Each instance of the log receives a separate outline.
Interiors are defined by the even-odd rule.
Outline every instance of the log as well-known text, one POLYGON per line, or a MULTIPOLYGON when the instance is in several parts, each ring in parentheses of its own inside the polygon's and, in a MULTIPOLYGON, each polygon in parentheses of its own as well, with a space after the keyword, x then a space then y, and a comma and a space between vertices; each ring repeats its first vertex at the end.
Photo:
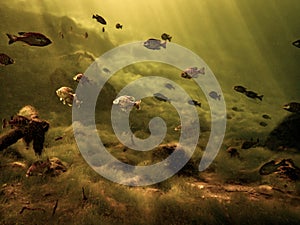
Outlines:
POLYGON ((15 129, 13 130, 12 130, 8 133, 0 137, 0 151, 2 151, 11 145, 17 142, 17 141, 25 136, 24 131, 25 130, 19 129, 15 129))

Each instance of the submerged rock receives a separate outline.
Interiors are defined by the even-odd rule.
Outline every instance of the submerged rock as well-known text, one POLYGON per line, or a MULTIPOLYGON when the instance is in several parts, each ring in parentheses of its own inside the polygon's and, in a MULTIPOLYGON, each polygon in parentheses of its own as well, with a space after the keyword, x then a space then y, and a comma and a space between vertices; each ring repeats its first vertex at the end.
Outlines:
POLYGON ((274 173, 275 174, 279 174, 279 176, 284 178, 288 178, 292 180, 299 180, 300 178, 300 168, 295 165, 292 159, 283 159, 281 160, 271 160, 271 161, 264 164, 259 170, 260 175, 269 175, 274 173))
POLYGON ((300 114, 291 114, 284 119, 268 136, 265 142, 265 146, 271 150, 279 150, 291 148, 298 149, 296 150, 300 151, 300 141, 299 137, 300 129, 300 114))

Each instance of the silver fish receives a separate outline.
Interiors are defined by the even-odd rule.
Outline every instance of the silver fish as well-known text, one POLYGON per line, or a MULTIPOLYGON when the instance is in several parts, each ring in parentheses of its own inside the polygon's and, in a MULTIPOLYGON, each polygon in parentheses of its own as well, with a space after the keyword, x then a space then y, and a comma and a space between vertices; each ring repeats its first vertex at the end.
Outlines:
POLYGON ((118 105, 121 109, 121 110, 125 112, 129 112, 132 108, 133 106, 136 107, 137 110, 140 110, 141 108, 140 103, 141 105, 141 100, 136 101, 136 99, 132 96, 125 95, 117 98, 113 101, 113 104, 118 105))
POLYGON ((160 47, 166 48, 166 41, 164 42, 160 42, 162 41, 157 39, 152 38, 148 39, 148 40, 144 42, 144 47, 148 48, 149 49, 155 50, 159 50, 162 48, 160 47))
POLYGON ((193 78, 197 78, 199 74, 200 74, 204 75, 205 73, 205 69, 204 67, 200 68, 196 67, 192 67, 185 69, 181 74, 181 76, 184 78, 190 79, 193 78))

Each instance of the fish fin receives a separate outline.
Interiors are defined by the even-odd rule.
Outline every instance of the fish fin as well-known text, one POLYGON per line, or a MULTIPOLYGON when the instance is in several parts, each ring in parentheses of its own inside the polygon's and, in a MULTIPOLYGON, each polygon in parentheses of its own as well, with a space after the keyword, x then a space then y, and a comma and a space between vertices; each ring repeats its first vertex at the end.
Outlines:
POLYGON ((8 34, 6 34, 9 39, 8 45, 9 43, 9 45, 17 41, 17 36, 13 35, 6 33, 8 34))
POLYGON ((27 33, 28 32, 18 32, 19 35, 23 35, 27 33))
POLYGON ((263 100, 261 99, 265 96, 263 95, 259 96, 256 97, 261 101, 263 100))
POLYGON ((166 41, 160 44, 163 48, 166 48, 166 44, 167 42, 166 41))
POLYGON ((91 17, 94 19, 97 17, 94 15, 91 17))

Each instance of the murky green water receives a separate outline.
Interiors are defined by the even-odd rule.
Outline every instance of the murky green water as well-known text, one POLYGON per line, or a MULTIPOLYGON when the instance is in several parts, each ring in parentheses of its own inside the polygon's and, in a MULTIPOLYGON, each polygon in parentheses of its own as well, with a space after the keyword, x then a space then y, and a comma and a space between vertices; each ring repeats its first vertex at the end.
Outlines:
MULTIPOLYGON (((288 113, 281 108, 283 104, 300 99, 300 85, 299 69, 300 49, 290 44, 300 37, 299 11, 300 7, 297 0, 289 0, 285 1, 273 0, 262 1, 258 0, 164 0, 142 1, 138 0, 66 1, 14 0, 0 3, 0 52, 8 54, 15 60, 15 64, 0 68, 0 118, 8 118, 26 104, 31 104, 39 110, 42 118, 46 119, 54 126, 71 125, 71 108, 62 104, 55 94, 55 90, 62 86, 68 86, 75 89, 77 84, 71 78, 76 74, 85 71, 92 62, 90 56, 97 58, 107 51, 119 45, 137 41, 143 41, 149 38, 158 38, 165 32, 173 36, 172 42, 187 48, 199 55, 209 66, 221 85, 230 118, 227 122, 227 137, 239 137, 243 138, 263 136, 273 129, 288 113), (42 48, 24 45, 20 42, 9 45, 6 33, 16 34, 20 31, 42 32, 54 42, 50 45, 42 48), (232 89, 236 85, 242 85, 264 96, 262 102, 250 99, 232 89), (106 31, 102 32, 102 25, 91 18, 94 13, 100 14, 107 20, 106 31), (258 124, 263 121, 262 114, 268 114, 272 118, 264 128, 258 124), (114 25, 118 22, 124 25, 122 30, 117 30, 114 25), (231 107, 237 107, 241 112, 234 111, 231 107), (89 38, 83 38, 86 31, 89 38)), ((110 84, 117 89, 125 82, 132 78, 137 70, 127 69, 118 72, 112 79, 110 84), (121 80, 116 76, 122 76, 121 80)), ((101 105, 107 105, 107 109, 111 106, 114 92, 107 91, 101 101, 101 105)), ((205 107, 206 100, 199 89, 199 96, 194 90, 190 92, 193 98, 199 98, 205 107)), ((174 74, 174 80, 184 88, 190 88, 178 74, 174 74)), ((209 119, 209 108, 198 109, 200 118, 209 119)), ((151 103, 144 107, 143 114, 154 116, 151 103)), ((143 74, 143 66, 138 73, 143 74)))

